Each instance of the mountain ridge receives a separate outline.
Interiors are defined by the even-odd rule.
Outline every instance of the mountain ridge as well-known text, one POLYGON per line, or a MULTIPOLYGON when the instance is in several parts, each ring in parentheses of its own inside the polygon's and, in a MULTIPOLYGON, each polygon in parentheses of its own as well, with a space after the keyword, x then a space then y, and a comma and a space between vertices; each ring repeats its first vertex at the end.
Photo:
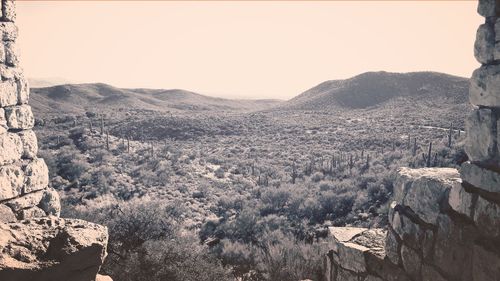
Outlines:
POLYGON ((463 103, 467 103, 468 87, 468 79, 462 77, 436 72, 420 72, 398 73, 380 71, 378 72, 366 72, 350 78, 342 80, 331 80, 325 81, 305 91, 297 96, 278 106, 280 109, 291 110, 310 110, 355 109, 363 109, 381 105, 399 98, 410 98, 408 99, 429 98, 433 99, 440 98, 448 99, 454 104, 463 103))

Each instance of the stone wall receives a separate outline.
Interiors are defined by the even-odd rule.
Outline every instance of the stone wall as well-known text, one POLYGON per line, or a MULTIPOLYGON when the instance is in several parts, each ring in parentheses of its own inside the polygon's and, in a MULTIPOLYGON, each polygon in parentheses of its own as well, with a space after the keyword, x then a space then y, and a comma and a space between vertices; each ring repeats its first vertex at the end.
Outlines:
POLYGON ((37 138, 33 131, 34 117, 28 104, 29 96, 29 87, 20 65, 19 49, 16 43, 18 31, 15 21, 16 17, 15 2, 11 0, 1 0, 0 35, 0 203, 0 280, 7 281, 38 280, 78 280, 87 281, 94 280, 106 254, 107 231, 105 227, 80 220, 65 219, 59 218, 60 206, 58 192, 49 187, 48 170, 44 160, 37 157, 37 138))
POLYGON ((330 231, 335 241, 335 245, 325 258, 325 279, 331 281, 417 280, 436 281, 500 281, 500 19, 500 0, 479 0, 478 13, 485 18, 485 23, 478 28, 474 50, 475 57, 483 65, 472 74, 470 89, 470 102, 476 107, 466 119, 467 142, 465 147, 470 160, 462 165, 459 171, 448 168, 400 169, 394 188, 394 197, 389 212, 389 226, 387 230, 372 230, 352 228, 331 228, 330 231))

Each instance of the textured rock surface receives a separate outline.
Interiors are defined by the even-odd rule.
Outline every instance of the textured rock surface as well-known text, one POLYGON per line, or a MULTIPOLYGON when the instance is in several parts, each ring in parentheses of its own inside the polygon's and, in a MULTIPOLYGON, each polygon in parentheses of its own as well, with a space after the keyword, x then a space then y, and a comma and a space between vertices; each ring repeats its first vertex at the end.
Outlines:
POLYGON ((469 157, 473 161, 481 161, 486 160, 497 155, 496 132, 497 128, 497 124, 495 116, 492 110, 484 108, 477 110, 473 110, 466 119, 466 130, 470 133, 466 141, 465 150, 469 157))
POLYGON ((494 60, 495 40, 495 31, 492 25, 488 24, 483 24, 478 28, 476 36, 476 41, 474 47, 474 54, 477 60, 482 63, 487 64, 485 63, 490 63, 494 60))
POLYGON ((46 217, 5 224, 0 222, 0 280, 34 280, 41 281, 64 280, 80 280, 84 281, 94 280, 97 273, 106 255, 107 231, 105 227, 80 220, 65 219, 54 217, 46 217))
POLYGON ((500 0, 479 0, 478 13, 486 18, 485 23, 479 27, 474 48, 476 59, 483 64, 472 76, 470 90, 470 101, 478 108, 471 113, 466 121, 467 140, 465 149, 470 161, 462 164, 459 175, 457 170, 444 168, 400 169, 394 184, 393 201, 390 205, 388 217, 389 225, 385 239, 377 238, 372 241, 385 241, 379 254, 375 254, 367 245, 355 243, 357 238, 371 230, 351 229, 330 231, 332 235, 340 237, 335 241, 343 247, 334 246, 328 257, 329 265, 325 276, 330 276, 328 280, 342 281, 349 280, 365 281, 370 280, 399 281, 405 280, 420 281, 500 281, 500 145, 500 124, 499 120, 500 96, 500 25, 500 0), (339 255, 340 252, 351 253, 339 255))
POLYGON ((64 219, 58 217, 61 210, 59 195, 55 190, 49 187, 48 169, 43 159, 37 158, 38 147, 36 135, 31 129, 34 125, 34 117, 30 107, 27 103, 29 99, 29 89, 28 84, 19 65, 19 50, 16 42, 17 36, 17 28, 13 22, 16 17, 14 0, 1 0, 2 16, 0 20, 0 156, 0 281, 91 281, 96 280, 107 281, 112 280, 107 276, 96 276, 99 269, 106 255, 107 229, 102 226, 80 220, 64 219))

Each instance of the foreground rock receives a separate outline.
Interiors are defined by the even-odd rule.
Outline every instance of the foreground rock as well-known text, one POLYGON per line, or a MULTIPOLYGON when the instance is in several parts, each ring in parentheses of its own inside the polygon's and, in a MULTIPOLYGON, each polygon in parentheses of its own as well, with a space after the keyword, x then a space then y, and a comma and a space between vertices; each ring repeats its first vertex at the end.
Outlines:
POLYGON ((0 281, 27 281, 31 280, 42 281, 54 281, 58 280, 85 281, 95 280, 98 271, 106 255, 106 249, 108 237, 106 227, 80 220, 53 217, 49 217, 26 220, 13 223, 0 223, 0 281))

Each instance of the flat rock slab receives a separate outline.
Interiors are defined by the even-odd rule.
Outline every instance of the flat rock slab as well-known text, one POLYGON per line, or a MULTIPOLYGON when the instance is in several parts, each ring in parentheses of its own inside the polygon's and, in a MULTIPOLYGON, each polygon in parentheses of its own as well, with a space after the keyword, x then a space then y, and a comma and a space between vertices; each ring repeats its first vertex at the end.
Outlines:
POLYGON ((333 249, 333 259, 340 267, 356 273, 364 273, 368 271, 368 268, 366 260, 368 254, 369 255, 383 259, 385 254, 384 244, 385 245, 386 230, 380 229, 369 229, 349 227, 329 227, 329 233, 333 236, 335 243, 333 249))
POLYGON ((398 173, 394 188, 395 198, 396 202, 401 205, 406 206, 413 210, 421 219, 430 224, 436 224, 437 217, 440 213, 444 203, 448 203, 448 194, 452 187, 457 184, 461 184, 462 181, 457 170, 452 168, 425 168, 419 169, 401 168, 398 173))
POLYGON ((76 219, 66 219, 55 217, 48 217, 21 221, 16 223, 0 223, 0 280, 8 280, 25 281, 32 280, 43 281, 60 280, 85 281, 94 280, 97 273, 106 255, 108 236, 106 227, 76 219))

